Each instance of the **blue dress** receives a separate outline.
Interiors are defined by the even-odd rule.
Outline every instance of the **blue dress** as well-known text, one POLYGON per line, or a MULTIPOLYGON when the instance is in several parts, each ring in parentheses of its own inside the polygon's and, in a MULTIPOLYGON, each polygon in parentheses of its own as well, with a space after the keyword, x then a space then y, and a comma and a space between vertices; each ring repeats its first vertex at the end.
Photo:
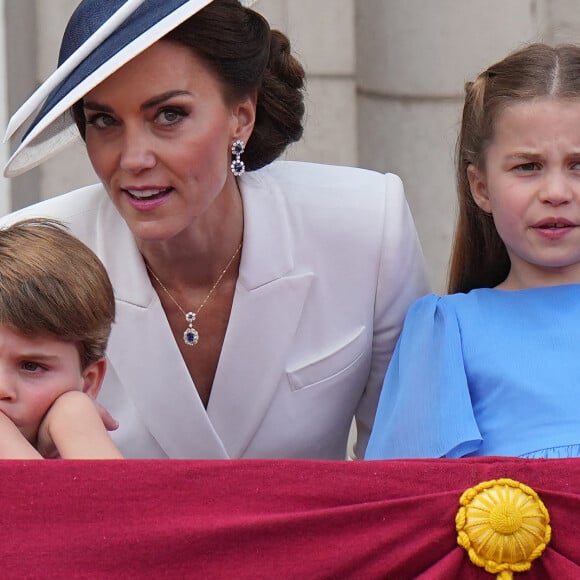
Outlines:
POLYGON ((408 313, 404 327, 388 370, 366 455, 367 459, 485 456, 491 455, 552 458, 580 456, 580 284, 513 291, 478 289, 468 293, 445 296, 428 295, 414 303, 408 313))

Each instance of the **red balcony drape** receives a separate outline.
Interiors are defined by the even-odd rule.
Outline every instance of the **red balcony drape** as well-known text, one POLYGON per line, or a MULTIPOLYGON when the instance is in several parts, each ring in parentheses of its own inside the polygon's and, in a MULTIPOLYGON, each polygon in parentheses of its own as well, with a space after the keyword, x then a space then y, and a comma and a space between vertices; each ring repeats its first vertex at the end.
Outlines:
POLYGON ((346 462, 270 460, 209 461, 0 461, 0 578, 115 578, 292 579, 487 579, 496 577, 473 565, 457 541, 455 519, 462 491, 483 481, 509 477, 535 489, 551 515, 552 539, 544 553, 527 572, 515 575, 515 579, 580 578, 580 459, 552 460, 524 460, 504 458, 481 458, 475 459, 346 462))

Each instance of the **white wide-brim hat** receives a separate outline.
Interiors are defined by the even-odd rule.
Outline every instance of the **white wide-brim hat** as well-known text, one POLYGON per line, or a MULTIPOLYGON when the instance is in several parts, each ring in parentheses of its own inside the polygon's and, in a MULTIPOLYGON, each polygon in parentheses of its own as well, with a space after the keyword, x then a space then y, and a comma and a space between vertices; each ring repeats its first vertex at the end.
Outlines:
MULTIPOLYGON (((69 109, 82 97, 125 64, 211 2, 213 0, 82 0, 70 19, 62 39, 57 69, 31 96, 16 112, 9 121, 4 140, 8 140, 37 113, 25 132, 20 144, 5 166, 4 175, 9 178, 19 175, 40 164, 79 138, 79 133, 69 109)), ((246 6, 253 4, 255 0, 242 0, 242 4, 246 6)))

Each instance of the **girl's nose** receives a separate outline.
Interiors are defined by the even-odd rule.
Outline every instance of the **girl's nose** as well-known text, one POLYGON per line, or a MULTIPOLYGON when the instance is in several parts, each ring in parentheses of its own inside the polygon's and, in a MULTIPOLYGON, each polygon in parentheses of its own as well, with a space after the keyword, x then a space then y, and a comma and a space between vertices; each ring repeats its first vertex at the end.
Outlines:
POLYGON ((572 187, 565 175, 560 172, 554 172, 546 177, 539 195, 541 202, 556 206, 571 202, 573 195, 572 187))

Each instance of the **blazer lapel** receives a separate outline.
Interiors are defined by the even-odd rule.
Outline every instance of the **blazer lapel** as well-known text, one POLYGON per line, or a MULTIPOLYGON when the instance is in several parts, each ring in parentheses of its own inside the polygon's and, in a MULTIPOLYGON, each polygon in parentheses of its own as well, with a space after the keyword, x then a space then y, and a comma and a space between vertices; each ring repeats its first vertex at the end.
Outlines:
POLYGON ((150 432, 170 458, 229 458, 198 396, 177 346, 158 298, 151 285, 141 256, 130 232, 122 219, 111 205, 106 204, 103 219, 106 224, 105 233, 116 240, 117 244, 101 245, 100 254, 109 272, 116 294, 116 319, 109 342, 108 359, 121 383, 113 387, 124 389, 139 412, 142 419, 150 432), (156 385, 151 379, 157 376, 162 377, 156 385))
POLYGON ((295 273, 289 224, 284 198, 275 181, 265 172, 245 174, 241 181, 245 223, 243 251, 239 277, 229 323, 208 407, 208 414, 230 457, 237 458, 242 456, 262 421, 280 381, 280 370, 284 368, 313 276, 311 272, 295 273))
POLYGON ((144 264, 133 238, 125 223, 110 203, 104 204, 99 220, 103 238, 114 237, 116 244, 98 244, 99 253, 111 276, 117 299, 117 321, 110 338, 109 360, 121 382, 150 432, 170 458, 240 458, 253 438, 277 389, 313 277, 313 272, 294 272, 291 231, 283 194, 266 170, 244 175, 240 181, 244 207, 244 242, 236 293, 207 411, 203 407, 180 354, 156 294, 149 281, 144 264), (151 377, 162 375, 163 385, 151 385, 151 377))

